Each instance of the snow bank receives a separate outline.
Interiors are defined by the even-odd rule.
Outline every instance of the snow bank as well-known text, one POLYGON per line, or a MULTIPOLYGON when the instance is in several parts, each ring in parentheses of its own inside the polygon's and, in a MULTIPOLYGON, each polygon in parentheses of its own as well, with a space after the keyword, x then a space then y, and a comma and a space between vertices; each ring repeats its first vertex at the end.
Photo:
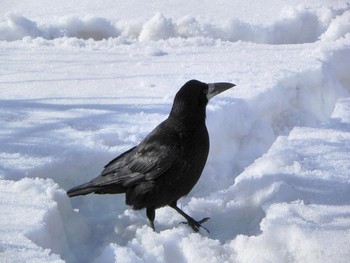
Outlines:
POLYGON ((0 208, 2 212, 1 220, 1 224, 6 226, 6 228, 2 228, 0 238, 1 245, 0 250, 0 257, 2 262, 64 262, 61 257, 71 260, 75 260, 72 256, 70 249, 85 240, 89 236, 89 231, 84 221, 74 213, 65 192, 59 189, 57 184, 50 180, 24 178, 18 181, 0 180, 0 208), (66 222, 72 222, 67 225, 66 222))
POLYGON ((347 11, 342 14, 338 16, 335 17, 331 22, 329 26, 325 32, 321 35, 320 39, 323 41, 333 41, 345 36, 346 34, 350 33, 350 11, 347 11))
POLYGON ((349 32, 349 12, 343 9, 326 8, 313 10, 302 6, 294 8, 285 8, 272 24, 252 24, 237 18, 233 18, 219 24, 203 20, 190 16, 185 16, 176 20, 158 13, 147 21, 143 22, 133 22, 124 20, 114 21, 101 17, 87 16, 81 18, 76 16, 72 17, 62 17, 54 24, 35 22, 19 14, 9 13, 0 24, 0 40, 12 41, 21 39, 25 37, 51 39, 66 37, 70 37, 99 40, 120 37, 142 41, 157 40, 173 38, 195 38, 202 37, 234 42, 239 40, 257 43, 282 44, 311 43, 318 40, 327 41, 339 39, 349 32))
POLYGON ((336 207, 319 205, 305 205, 301 200, 291 204, 276 204, 271 206, 267 211, 266 217, 261 223, 262 234, 258 236, 249 238, 240 234, 232 244, 237 254, 237 262, 324 262, 346 262, 350 255, 348 247, 349 243, 349 225, 346 219, 349 215, 349 206, 340 206, 336 207))
POLYGON ((28 37, 34 38, 41 37, 47 39, 53 39, 63 37, 74 37, 84 39, 89 39, 100 40, 118 36, 119 34, 118 30, 111 23, 111 22, 99 17, 86 17, 82 19, 75 17, 71 17, 61 18, 57 25, 40 26, 35 22, 28 19, 21 15, 13 13, 11 13, 6 16, 6 21, 0 24, 0 40, 14 41, 28 37))
MULTIPOLYGON (((348 96, 349 82, 345 88, 336 76, 337 68, 333 68, 320 64, 313 69, 285 78, 270 87, 268 91, 260 93, 251 99, 230 101, 226 103, 222 102, 213 109, 209 106, 208 118, 207 122, 210 132, 221 139, 212 142, 204 180, 208 183, 204 188, 205 195, 222 188, 233 183, 235 176, 239 174, 257 158, 261 156, 271 145, 278 136, 288 134, 295 126, 314 126, 327 120, 334 110, 334 106, 338 98, 348 96), (231 114, 222 114, 228 112, 231 114)), ((202 186, 201 180, 198 184, 202 186)))
MULTIPOLYGON (((227 200, 234 200, 238 204, 247 203, 248 207, 257 205, 265 215, 260 225, 262 233, 256 237, 247 238, 243 236, 236 239, 236 245, 242 257, 242 262, 253 262, 257 259, 252 252, 256 249, 265 253, 259 254, 260 260, 276 262, 324 262, 331 261, 345 263, 350 254, 348 247, 349 223, 346 219, 349 215, 348 194, 350 187, 348 174, 349 164, 349 123, 340 122, 336 119, 330 119, 328 123, 316 128, 295 128, 288 137, 280 137, 273 145, 266 155, 259 159, 237 178, 235 185, 221 196, 221 201, 226 194, 231 196, 227 200), (281 254, 269 253, 273 251, 281 251, 281 254), (247 257, 248 253, 253 256, 247 257)), ((340 100, 340 105, 348 104, 349 100, 340 100)))

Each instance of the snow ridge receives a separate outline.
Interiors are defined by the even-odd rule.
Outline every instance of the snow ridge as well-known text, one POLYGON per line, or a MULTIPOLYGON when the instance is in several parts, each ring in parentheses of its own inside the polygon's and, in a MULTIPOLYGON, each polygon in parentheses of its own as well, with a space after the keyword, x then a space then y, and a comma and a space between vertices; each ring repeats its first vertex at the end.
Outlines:
POLYGON ((39 37, 50 40, 62 37, 100 40, 104 39, 122 37, 120 38, 142 41, 154 41, 172 38, 187 38, 202 37, 234 42, 239 41, 247 41, 255 43, 278 44, 286 44, 309 43, 319 40, 324 41, 332 41, 341 38, 350 32, 349 20, 350 12, 342 9, 335 10, 330 8, 320 12, 302 7, 285 9, 276 22, 268 25, 251 24, 234 18, 220 24, 198 20, 194 17, 186 16, 176 20, 158 13, 147 21, 135 23, 123 20, 117 21, 112 21, 106 18, 88 15, 84 17, 71 16, 59 18, 55 24, 44 24, 36 22, 20 14, 12 13, 7 14, 4 21, 0 23, 0 40, 13 41, 22 39, 26 37, 35 38, 39 37))

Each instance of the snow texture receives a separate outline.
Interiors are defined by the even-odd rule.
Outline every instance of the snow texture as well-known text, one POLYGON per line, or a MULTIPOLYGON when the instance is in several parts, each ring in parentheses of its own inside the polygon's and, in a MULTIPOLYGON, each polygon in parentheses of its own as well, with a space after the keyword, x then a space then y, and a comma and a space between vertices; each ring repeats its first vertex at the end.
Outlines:
POLYGON ((350 253, 350 2, 325 0, 217 1, 203 0, 200 6, 195 0, 166 2, 155 0, 144 2, 133 0, 123 3, 116 1, 46 1, 4 1, 0 5, 0 209, 0 262, 94 262, 242 262, 349 262, 350 253), (123 195, 92 195, 68 199, 65 190, 98 176, 106 162, 140 142, 156 125, 167 117, 175 94, 181 85, 193 78, 208 82, 225 81, 235 83, 236 87, 211 100, 207 108, 207 124, 211 143, 208 161, 201 178, 190 194, 179 201, 181 208, 195 218, 211 217, 204 225, 211 231, 195 233, 187 226, 179 223, 184 219, 167 206, 156 211, 156 233, 149 227, 144 211, 134 211, 125 205, 123 195))

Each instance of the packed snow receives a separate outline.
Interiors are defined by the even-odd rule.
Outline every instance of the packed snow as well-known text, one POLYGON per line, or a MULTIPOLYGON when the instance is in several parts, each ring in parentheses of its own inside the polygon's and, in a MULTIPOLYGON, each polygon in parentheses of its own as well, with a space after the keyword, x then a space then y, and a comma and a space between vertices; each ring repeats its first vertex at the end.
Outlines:
POLYGON ((350 1, 317 0, 219 1, 214 5, 212 1, 161 1, 91 1, 87 4, 80 1, 5 1, 0 6, 0 262, 108 262, 338 262, 349 262, 350 255, 350 1), (204 225, 211 232, 194 233, 170 207, 156 210, 156 233, 150 228, 144 211, 134 211, 125 205, 123 195, 91 195, 69 199, 65 190, 96 177, 110 160, 141 141, 156 125, 167 117, 177 90, 190 78, 208 82, 232 82, 238 86, 212 99, 207 108, 207 124, 211 143, 208 161, 201 178, 190 194, 179 201, 181 208, 197 219, 211 217, 204 225))

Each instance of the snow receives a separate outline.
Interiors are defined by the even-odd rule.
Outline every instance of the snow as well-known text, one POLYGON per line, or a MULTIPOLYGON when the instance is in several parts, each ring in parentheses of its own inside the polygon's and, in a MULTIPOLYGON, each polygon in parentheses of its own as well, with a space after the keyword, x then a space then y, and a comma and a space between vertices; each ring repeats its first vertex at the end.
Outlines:
POLYGON ((350 1, 254 0, 245 2, 220 0, 214 6, 211 1, 174 1, 170 3, 154 0, 145 2, 91 1, 87 4, 80 1, 5 1, 0 4, 0 201, 0 262, 274 262, 347 262, 350 257, 350 97, 350 78, 348 72, 350 65, 350 1), (193 78, 208 82, 223 81, 235 83, 236 87, 212 99, 207 108, 207 122, 211 143, 208 161, 200 180, 190 194, 179 201, 182 208, 196 219, 211 217, 204 225, 210 232, 193 233, 187 226, 179 224, 183 219, 170 208, 158 209, 156 216, 156 233, 149 227, 144 211, 134 211, 125 205, 123 196, 102 196, 92 195, 70 199, 64 192, 71 187, 94 178, 108 161, 138 143, 160 122, 166 118, 177 90, 188 80, 193 78))
POLYGON ((259 43, 282 44, 308 43, 317 41, 319 37, 324 41, 336 40, 350 32, 349 23, 349 13, 347 5, 340 5, 337 9, 333 8, 311 9, 302 4, 295 7, 285 7, 280 10, 280 15, 273 21, 268 22, 268 20, 248 22, 245 16, 240 17, 234 16, 227 19, 207 19, 200 16, 195 17, 179 10, 178 13, 183 15, 176 19, 166 16, 158 10, 151 18, 142 20, 138 19, 132 20, 109 18, 90 14, 76 15, 63 15, 54 20, 36 21, 28 18, 17 12, 11 10, 4 14, 4 20, 0 24, 0 40, 15 41, 27 36, 32 38, 41 37, 47 39, 53 39, 65 37, 74 37, 82 39, 88 39, 101 40, 120 36, 130 39, 137 39, 141 41, 154 41, 179 37, 183 38, 206 37, 235 42, 239 40, 259 43))

